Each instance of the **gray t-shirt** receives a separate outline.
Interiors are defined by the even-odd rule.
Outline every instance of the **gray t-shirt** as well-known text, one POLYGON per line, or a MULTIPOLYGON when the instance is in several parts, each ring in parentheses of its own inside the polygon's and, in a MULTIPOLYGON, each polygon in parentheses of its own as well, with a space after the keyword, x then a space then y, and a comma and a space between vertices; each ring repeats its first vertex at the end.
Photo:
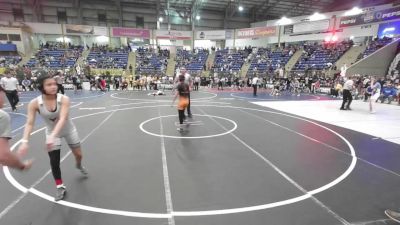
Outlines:
POLYGON ((0 138, 7 138, 11 139, 11 127, 10 116, 4 111, 0 109, 0 138))

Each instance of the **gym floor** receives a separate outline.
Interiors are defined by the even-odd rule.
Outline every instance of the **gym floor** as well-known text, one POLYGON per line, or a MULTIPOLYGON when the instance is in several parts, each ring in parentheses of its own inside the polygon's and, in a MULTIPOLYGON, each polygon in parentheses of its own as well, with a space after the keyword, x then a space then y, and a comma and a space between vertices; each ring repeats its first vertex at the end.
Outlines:
MULTIPOLYGON (((400 146, 393 141, 375 136, 367 130, 350 129, 343 124, 323 120, 328 107, 334 114, 327 115, 333 118, 337 114, 351 122, 363 107, 367 108, 366 103, 356 102, 352 112, 339 112, 340 102, 327 97, 307 95, 270 97, 262 92, 256 99, 249 93, 210 92, 204 91, 191 93, 193 118, 189 120, 185 132, 180 133, 176 130, 178 118, 176 107, 171 107, 172 96, 170 91, 166 91, 167 96, 149 96, 147 91, 102 92, 87 92, 80 93, 66 92, 73 102, 70 115, 79 131, 84 154, 84 164, 90 173, 88 178, 82 177, 74 165, 74 160, 65 144, 62 149, 63 158, 62 171, 67 193, 65 201, 54 202, 55 187, 45 149, 43 124, 38 117, 30 143, 31 148, 28 156, 36 159, 33 168, 26 173, 10 170, 5 166, 0 176, 0 225, 82 225, 86 224, 107 225, 123 225, 127 224, 150 225, 333 225, 341 224, 366 225, 396 224, 384 216, 384 210, 389 208, 397 211, 400 207, 400 146)), ((26 116, 26 107, 29 100, 37 96, 38 92, 22 93, 19 113, 11 113, 9 108, 4 109, 12 116, 13 136, 12 143, 16 144, 21 137, 26 116)), ((398 123, 400 118, 398 105, 394 106, 392 124, 398 123)), ((386 108, 382 107, 370 119, 385 117, 386 108)), ((396 135, 399 127, 383 127, 396 135)))

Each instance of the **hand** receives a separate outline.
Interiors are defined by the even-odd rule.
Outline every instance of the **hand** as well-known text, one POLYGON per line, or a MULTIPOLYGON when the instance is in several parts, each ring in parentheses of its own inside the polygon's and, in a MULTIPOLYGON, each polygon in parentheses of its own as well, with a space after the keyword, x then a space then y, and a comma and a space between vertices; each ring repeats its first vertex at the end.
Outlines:
POLYGON ((23 162, 24 166, 22 170, 24 171, 29 170, 32 166, 34 160, 32 159, 28 160, 27 160, 23 162))
POLYGON ((46 142, 46 146, 48 151, 51 151, 54 145, 55 141, 55 140, 54 136, 51 135, 47 137, 46 142))
POLYGON ((20 158, 24 157, 27 153, 29 147, 28 143, 22 143, 19 147, 16 153, 19 158, 20 158))

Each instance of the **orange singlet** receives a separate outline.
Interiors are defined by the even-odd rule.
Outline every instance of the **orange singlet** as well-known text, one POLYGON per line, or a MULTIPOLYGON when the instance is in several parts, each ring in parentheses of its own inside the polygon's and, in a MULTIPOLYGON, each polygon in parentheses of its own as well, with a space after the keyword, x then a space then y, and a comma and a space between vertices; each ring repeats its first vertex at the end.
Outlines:
POLYGON ((189 103, 188 95, 189 93, 189 87, 188 85, 184 83, 180 83, 177 87, 177 90, 179 94, 179 100, 177 106, 178 110, 185 110, 189 103))

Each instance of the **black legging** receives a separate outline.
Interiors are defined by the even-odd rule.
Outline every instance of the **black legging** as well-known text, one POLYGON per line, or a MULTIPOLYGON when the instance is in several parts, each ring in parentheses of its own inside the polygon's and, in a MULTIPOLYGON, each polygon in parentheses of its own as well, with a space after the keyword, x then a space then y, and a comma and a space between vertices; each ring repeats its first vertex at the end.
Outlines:
POLYGON ((16 105, 18 104, 19 100, 18 94, 17 90, 12 90, 14 91, 6 91, 6 95, 12 108, 12 110, 16 110, 16 105))
POLYGON ((218 83, 218 91, 221 87, 221 90, 223 90, 223 84, 220 80, 218 83))
POLYGON ((185 120, 184 110, 178 110, 179 120, 180 124, 183 124, 184 118, 185 120))
POLYGON ((64 90, 64 86, 61 84, 57 84, 58 88, 58 92, 62 92, 60 93, 64 95, 65 91, 64 90))
POLYGON ((187 112, 190 117, 192 115, 190 105, 191 107, 191 102, 190 98, 191 100, 190 95, 190 91, 188 95, 188 100, 189 102, 187 108, 187 112))
POLYGON ((345 109, 344 108, 346 101, 348 101, 346 108, 347 109, 349 109, 350 105, 352 101, 352 95, 350 91, 346 89, 344 89, 343 92, 343 100, 342 104, 341 109, 345 109))
POLYGON ((257 96, 257 85, 253 85, 253 96, 257 96))
POLYGON ((50 159, 50 163, 53 176, 55 180, 61 180, 61 176, 60 161, 60 150, 54 150, 48 153, 50 159))
POLYGON ((364 97, 364 101, 367 101, 370 96, 371 98, 371 94, 367 93, 368 92, 365 92, 364 97))

